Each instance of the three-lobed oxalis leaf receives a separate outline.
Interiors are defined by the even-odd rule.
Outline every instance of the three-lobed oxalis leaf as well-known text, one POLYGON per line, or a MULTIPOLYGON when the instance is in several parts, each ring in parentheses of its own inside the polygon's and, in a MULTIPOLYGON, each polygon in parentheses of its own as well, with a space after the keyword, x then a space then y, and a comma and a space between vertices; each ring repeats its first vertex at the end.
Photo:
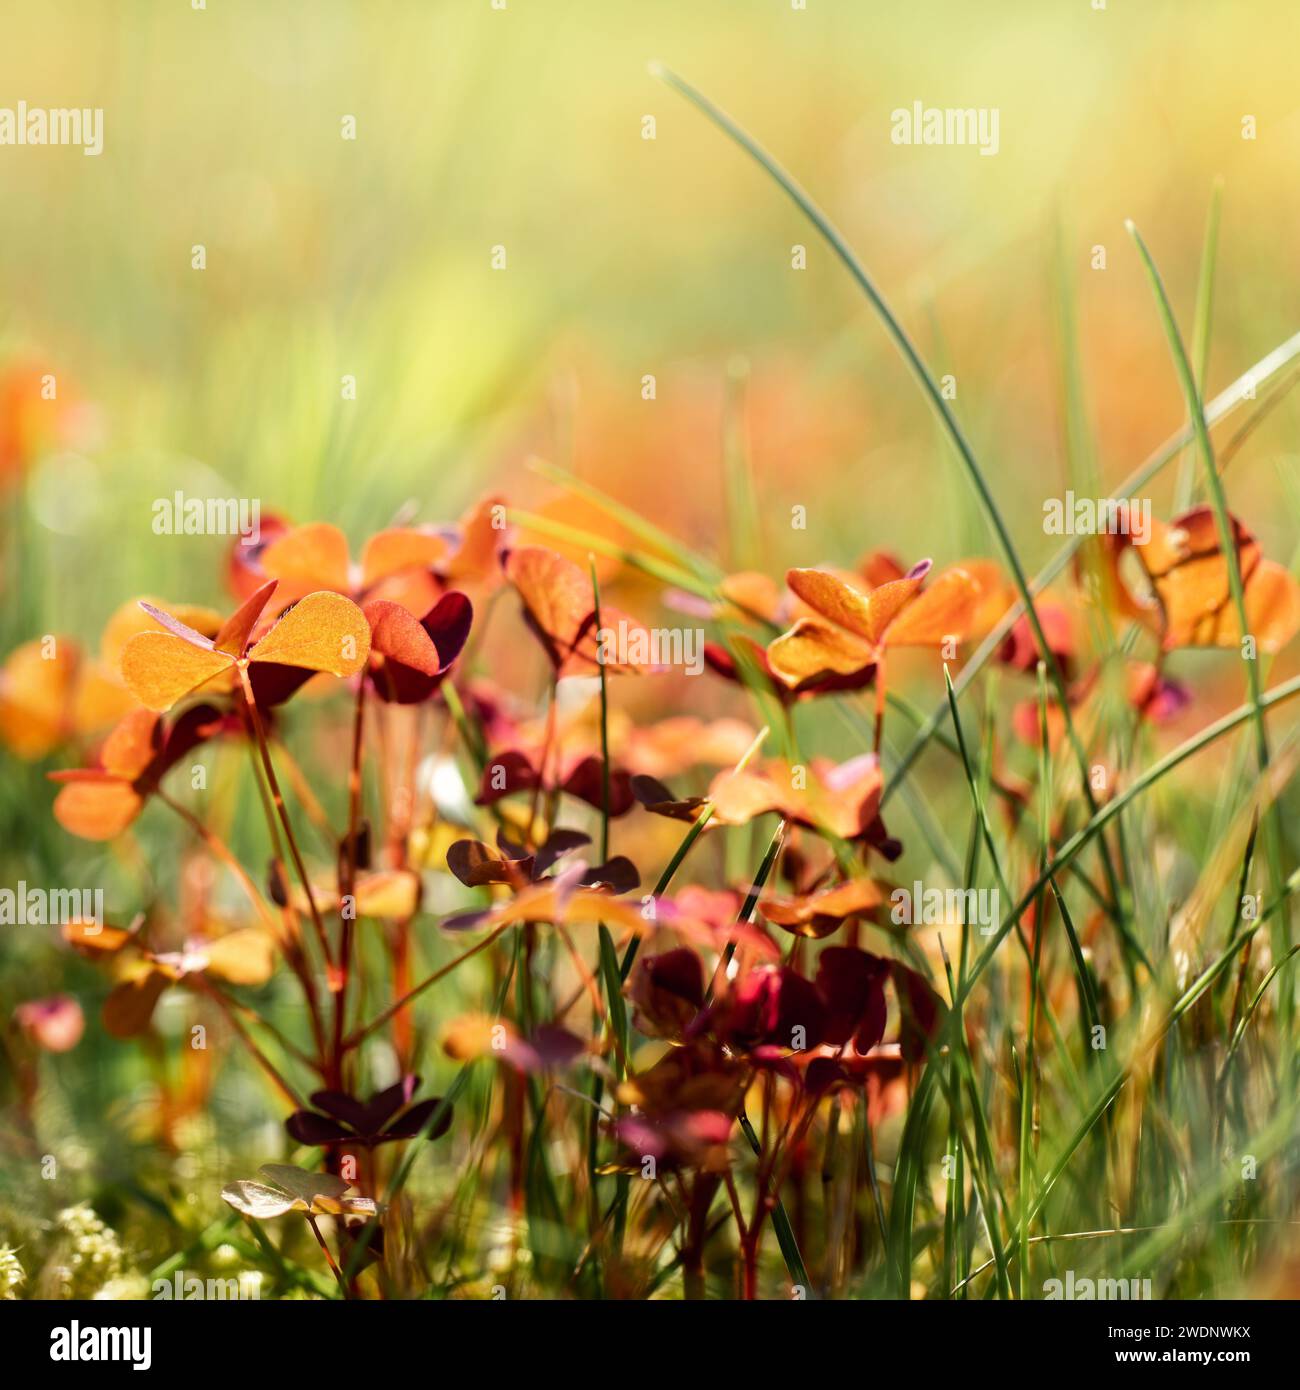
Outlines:
POLYGON ((255 1219, 271 1219, 295 1210, 314 1216, 353 1216, 369 1218, 377 1214, 377 1203, 371 1198, 345 1196, 353 1185, 334 1175, 309 1172, 293 1165, 265 1164, 258 1171, 266 1181, 240 1179, 224 1186, 221 1195, 226 1202, 243 1215, 255 1219))

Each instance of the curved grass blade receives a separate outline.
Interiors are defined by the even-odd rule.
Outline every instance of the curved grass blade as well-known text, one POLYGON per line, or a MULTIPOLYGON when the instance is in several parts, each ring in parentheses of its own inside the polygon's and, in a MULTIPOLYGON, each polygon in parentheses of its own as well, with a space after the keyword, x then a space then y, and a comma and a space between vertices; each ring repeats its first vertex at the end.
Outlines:
MULTIPOLYGON (((842 235, 796 181, 762 147, 728 115, 685 80, 660 64, 653 64, 651 71, 683 96, 752 157, 769 174, 822 235, 868 299, 940 421, 965 468, 1011 573, 1041 657, 1047 666, 1063 716, 1067 733, 1082 774, 1082 788, 1093 816, 1098 808, 1090 780, 1086 754, 1075 727, 1062 671, 1043 630, 1017 550, 972 447, 934 377, 909 336, 842 235)), ((1121 902, 1119 880, 1104 835, 1097 841, 1112 898, 1117 908, 1121 902)))
MULTIPOLYGON (((1234 412, 1244 401, 1255 400, 1258 388, 1300 357, 1300 332, 1296 333, 1265 355, 1205 406, 1204 415, 1207 426, 1214 426, 1234 412)), ((1106 500, 1116 502, 1145 487, 1193 440, 1193 427, 1190 423, 1163 442, 1150 456, 1122 481, 1106 500)), ((1000 647, 1025 610, 1017 599, 967 660, 953 685, 960 696, 1000 647)), ((907 773, 948 716, 947 699, 938 702, 903 754, 893 780, 884 788, 881 806, 886 806, 896 786, 907 773)), ((1063 572, 1085 540, 1083 535, 1069 537, 1030 583, 1031 592, 1039 594, 1063 572)), ((1277 398, 1272 397, 1256 411, 1271 409, 1277 398)))
MULTIPOLYGON (((1214 181, 1206 222, 1193 323, 1192 359, 1195 369, 1195 382, 1199 393, 1203 393, 1207 374, 1213 310, 1218 241, 1222 207, 1223 181, 1221 176, 1214 181)), ((1183 452, 1175 487, 1173 511, 1176 516, 1191 507, 1195 495, 1195 461, 1193 453, 1183 452)))

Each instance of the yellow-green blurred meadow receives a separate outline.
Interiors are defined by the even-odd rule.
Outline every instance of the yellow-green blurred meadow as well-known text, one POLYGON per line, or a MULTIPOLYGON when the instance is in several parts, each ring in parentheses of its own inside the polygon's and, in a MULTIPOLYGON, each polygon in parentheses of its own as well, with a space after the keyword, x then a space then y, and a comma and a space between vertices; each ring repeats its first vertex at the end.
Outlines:
MULTIPOLYGON (((1008 565, 957 451, 844 262, 763 168, 653 69, 662 63, 721 108, 796 179, 851 246, 943 389, 1030 577, 1058 552, 1042 503, 1072 487, 1105 495, 1186 426, 1190 414, 1129 218, 1151 248, 1207 401, 1300 330, 1299 10, 1291 0, 1017 0, 870 5, 863 0, 457 0, 0 0, 0 106, 103 108, 103 151, 0 145, 0 499, 4 549, 0 657, 51 633, 93 652, 110 617, 135 596, 231 611, 226 537, 155 534, 157 499, 255 497, 264 516, 340 527, 356 556, 381 527, 451 524, 484 496, 502 497, 530 545, 562 536, 529 516, 604 538, 599 580, 618 605, 655 621, 707 601, 711 640, 726 640, 721 575, 854 566, 877 550, 940 570, 977 556, 1008 565), (997 109, 997 151, 893 142, 894 113, 914 106, 997 109), (560 485, 556 468, 594 486, 683 549, 560 485)), ((1172 1234, 1088 1247, 1101 1272, 1154 1277, 1168 1298, 1296 1292, 1295 1243, 1254 1232, 1296 1220, 1295 1033, 1288 902, 1297 863, 1289 704, 1269 711, 1273 777, 1262 775, 1247 716, 1147 798, 1142 772, 1252 697, 1232 652, 1172 651, 1159 668, 1194 691, 1164 728, 1110 705, 1084 716, 1091 672, 1154 656, 1149 633, 1079 611, 1071 647, 1084 746, 1114 777, 1090 804, 1065 737, 1040 759, 1035 653, 971 680, 965 746, 953 739, 941 660, 905 656, 892 663, 884 781, 931 710, 942 727, 884 803, 904 857, 890 870, 853 834, 829 850, 825 874, 999 886, 1008 909, 1036 882, 981 981, 963 984, 989 937, 917 930, 917 965, 954 1021, 897 1085, 798 1110, 774 1072, 747 1091, 754 1122, 788 1140, 770 1169, 731 1134, 741 1206, 783 1181, 792 1216, 766 1240, 703 1228, 733 1212, 720 1181, 666 1184, 663 1208, 598 1167, 590 1114, 658 1056, 648 1033, 627 1057, 608 1046, 622 1007, 590 926, 574 950, 530 924, 428 994, 389 1051, 334 1053, 314 1083, 367 1094, 417 1069, 442 1094, 457 1073, 446 1025, 469 1013, 574 1027, 599 1059, 596 1107, 489 1058, 457 1099, 454 1126, 385 1220, 389 1265, 334 1278, 309 1236, 278 1237, 279 1265, 220 1202, 221 1187, 271 1161, 337 1170, 285 1140, 285 1099, 240 1049, 239 1007, 275 1020, 269 1054, 292 1075, 308 1022, 287 969, 206 1025, 225 1030, 216 1057, 186 1057, 187 1014, 171 992, 155 1028, 131 1043, 108 1036, 97 1017, 111 981, 46 928, 0 925, 0 1275, 19 1296, 141 1296, 176 1269, 262 1269, 267 1296, 474 1297, 499 1282, 537 1297, 786 1297, 799 1272, 827 1297, 1040 1297, 1060 1261, 1029 1241, 1113 1222, 1172 1234), (16 1007, 66 992, 84 1007, 86 1035, 71 1049, 34 1050, 16 1007), (120 1244, 98 1270, 70 1255, 85 1202, 120 1244), (1241 950, 1233 904, 1258 892, 1271 912, 1253 956, 1241 950), (1213 1185, 1263 1131, 1259 1191, 1213 1185), (1098 1008, 1124 1048, 1098 1063, 1086 1041, 1098 1008), (1077 877, 1038 873, 1078 833, 1077 877), (1082 930, 1087 961, 1069 949, 1058 891, 1082 930), (1197 1008, 1179 994, 1226 951, 1197 1008), (1229 1202, 1261 1225, 1225 1235, 1229 1202), (1167 1038, 1150 1034, 1166 1004, 1182 1004, 1167 1038), (927 1166, 961 1150, 959 1178, 927 1166)), ((471 681, 508 688, 521 747, 544 727, 556 695, 512 596, 493 591, 448 688, 412 722, 368 706, 382 772, 357 774, 374 819, 374 867, 423 876, 420 906, 357 947, 372 973, 353 1002, 374 1014, 461 949, 438 920, 491 899, 446 874, 447 825, 490 842, 499 827, 471 799, 493 724, 471 681), (391 781, 436 755, 459 765, 456 802, 380 836, 391 781)), ((104 729, 0 753, 1 881, 104 885, 110 922, 150 921, 172 951, 197 894, 234 927, 248 907, 180 823, 155 804, 112 846, 73 837, 55 821, 49 771, 95 765, 104 729)), ((776 727, 764 755, 853 757, 871 750, 871 694, 805 700, 672 673, 652 688, 611 680, 607 716, 586 715, 593 756, 611 720, 734 719, 776 727)), ((1282 368, 1216 430, 1230 508, 1283 571, 1300 560, 1300 405, 1282 368)), ((290 705, 282 733, 312 871, 357 875, 348 696, 290 705)), ((244 751, 215 754, 211 800, 176 797, 218 825, 273 915, 309 916, 266 886, 275 828, 250 725, 244 751)), ((772 833, 758 818, 709 832, 678 878, 743 900, 772 833)), ((649 893, 687 828, 636 809, 611 832, 649 893)), ((1159 519, 1212 499, 1190 443, 1142 489, 1159 519)), ((672 788, 703 796, 731 757, 673 768, 672 788)), ((774 930, 786 967, 815 972, 819 942, 774 930)), ((834 941, 905 956, 878 920, 834 941)), ((1265 690, 1296 676, 1295 651, 1259 662, 1265 690)), ((358 1186, 381 1201, 400 1169, 386 1157, 358 1186)), ((600 796, 565 822, 603 838, 600 796)), ((765 646, 799 615, 788 596, 760 634, 765 646)), ((908 1007, 896 982, 888 1019, 907 1033, 908 1007)), ((954 679, 991 622, 954 658, 954 679)), ((583 541, 562 546, 587 576, 583 541)))
POLYGON ((719 496, 720 383, 732 358, 747 358, 765 403, 753 448, 764 502, 804 501, 831 550, 875 515, 929 551, 961 547, 961 502, 940 508, 917 480, 945 466, 902 369, 839 267, 765 177, 646 70, 655 58, 679 71, 762 140, 833 215, 932 359, 958 376, 960 404, 1014 510, 1018 478, 1062 472, 1052 333, 1056 244, 1076 291, 1086 382, 1105 477, 1127 470, 1178 423, 1179 392, 1121 220, 1133 216, 1156 251, 1178 307, 1189 317, 1211 182, 1224 178, 1224 212, 1210 385, 1224 384, 1292 331, 1289 269, 1296 238, 1295 158, 1300 129, 1290 66, 1300 22, 1289 5, 1012 3, 994 6, 743 3, 368 3, 52 4, 7 6, 0 90, 33 103, 103 106, 106 148, 98 159, 61 149, 4 150, 3 336, 7 350, 48 360, 94 408, 97 428, 80 464, 32 482, 54 556, 76 558, 44 596, 49 619, 95 626, 111 601, 105 583, 156 586, 184 562, 148 540, 151 499, 179 485, 196 494, 219 482, 297 516, 333 509, 354 529, 383 521, 410 496, 436 515, 453 514, 485 479, 513 479, 530 451, 570 465, 638 504, 670 505, 693 539, 710 537, 719 496), (914 103, 1001 108, 1001 151, 892 146, 890 111, 914 103), (640 377, 660 379, 657 407, 641 409, 640 377), (789 269, 795 243, 810 245, 806 273, 789 269), (339 402, 343 374, 358 378, 356 403, 339 402), (1093 245, 1107 247, 1107 271, 1088 271, 1093 245), (207 247, 207 271, 191 270, 193 245, 207 247), (508 269, 491 269, 493 246, 506 247, 508 269), (1243 116, 1257 117, 1257 139, 1242 140, 1243 116), (356 141, 340 138, 344 116, 356 116, 356 141))

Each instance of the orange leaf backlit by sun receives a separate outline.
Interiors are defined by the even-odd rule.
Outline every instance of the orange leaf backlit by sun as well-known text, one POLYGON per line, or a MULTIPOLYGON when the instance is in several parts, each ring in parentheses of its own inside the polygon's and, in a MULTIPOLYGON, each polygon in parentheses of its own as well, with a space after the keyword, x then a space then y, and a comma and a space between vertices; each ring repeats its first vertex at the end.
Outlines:
POLYGON ((969 571, 959 565, 940 573, 927 588, 923 588, 931 563, 924 560, 901 578, 888 580, 871 589, 861 589, 825 569, 792 569, 786 577, 791 592, 811 611, 769 645, 767 655, 772 671, 787 686, 795 688, 825 676, 851 676, 879 661, 887 649, 894 647, 938 647, 948 638, 960 640, 971 627, 984 595, 984 585, 969 571))
POLYGON ((234 670, 238 663, 275 663, 344 677, 354 675, 365 665, 370 649, 370 628, 363 613, 349 598, 326 590, 308 595, 286 611, 250 649, 244 650, 257 619, 274 587, 274 580, 251 597, 217 635, 227 646, 222 647, 158 609, 148 610, 166 630, 140 633, 128 641, 122 654, 122 675, 134 695, 151 710, 165 711, 183 697, 234 670))
MULTIPOLYGON (((1114 536, 1110 551, 1119 606, 1160 635, 1163 648, 1239 646, 1242 636, 1227 563, 1211 507, 1202 505, 1175 518, 1169 525, 1153 519, 1145 543, 1131 536, 1114 536), (1124 554, 1130 547, 1139 562, 1152 592, 1143 595, 1128 584, 1120 566, 1124 554)), ((1242 583, 1248 629, 1262 651, 1277 652, 1300 630, 1300 585, 1282 565, 1264 558, 1257 540, 1235 519, 1231 521, 1242 583)))

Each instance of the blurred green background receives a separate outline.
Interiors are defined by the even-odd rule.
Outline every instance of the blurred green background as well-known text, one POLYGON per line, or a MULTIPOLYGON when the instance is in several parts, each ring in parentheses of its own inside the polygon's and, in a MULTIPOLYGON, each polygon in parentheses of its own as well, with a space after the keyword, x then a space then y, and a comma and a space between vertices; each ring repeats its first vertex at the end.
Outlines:
MULTIPOLYGON (((1123 217, 1134 216, 1154 250, 1188 330, 1211 182, 1226 181, 1210 389, 1219 387, 1295 329, 1300 106, 1293 83, 1300 14, 1291 3, 1047 3, 867 5, 838 0, 634 4, 592 0, 310 3, 49 0, 5 5, 0 90, 4 104, 103 106, 105 152, 0 147, 0 339, 5 359, 39 360, 85 408, 73 448, 35 462, 26 484, 37 571, 22 582, 40 624, 91 636, 122 596, 149 588, 176 598, 213 599, 217 573, 196 567, 194 542, 151 534, 152 500, 172 493, 251 496, 300 520, 328 516, 359 537, 413 497, 424 519, 449 517, 487 484, 511 486, 533 452, 577 469, 699 544, 716 544, 725 368, 739 356, 750 366, 749 433, 761 515, 772 524, 773 561, 848 560, 872 543, 953 559, 984 537, 921 401, 847 276, 766 176, 646 70, 658 58, 716 99, 793 171, 845 230, 937 369, 957 375, 958 407, 1032 562, 1043 554, 1040 484, 1064 486, 1055 331, 1061 265, 1076 287, 1083 362, 1103 475, 1116 479, 1181 422, 1177 385, 1123 217), (1001 151, 891 145, 891 110, 914 103, 1000 108, 1001 151), (791 539, 785 520, 792 501, 809 507, 809 535, 791 539), (807 271, 789 268, 793 244, 809 246, 807 271), (339 399, 343 374, 357 377, 357 401, 339 399), (641 400, 643 374, 657 376, 657 401, 641 400), (1088 268, 1096 244, 1108 248, 1106 272, 1088 268), (207 270, 190 269, 193 245, 206 246, 207 270), (1242 116, 1256 117, 1258 138, 1242 140, 1242 116), (493 246, 506 247, 507 269, 491 269, 493 246)), ((1289 522, 1250 505, 1276 493, 1272 470, 1253 470, 1236 502, 1272 542, 1289 522)), ((1295 416, 1285 407, 1260 442, 1279 450, 1295 416)))

